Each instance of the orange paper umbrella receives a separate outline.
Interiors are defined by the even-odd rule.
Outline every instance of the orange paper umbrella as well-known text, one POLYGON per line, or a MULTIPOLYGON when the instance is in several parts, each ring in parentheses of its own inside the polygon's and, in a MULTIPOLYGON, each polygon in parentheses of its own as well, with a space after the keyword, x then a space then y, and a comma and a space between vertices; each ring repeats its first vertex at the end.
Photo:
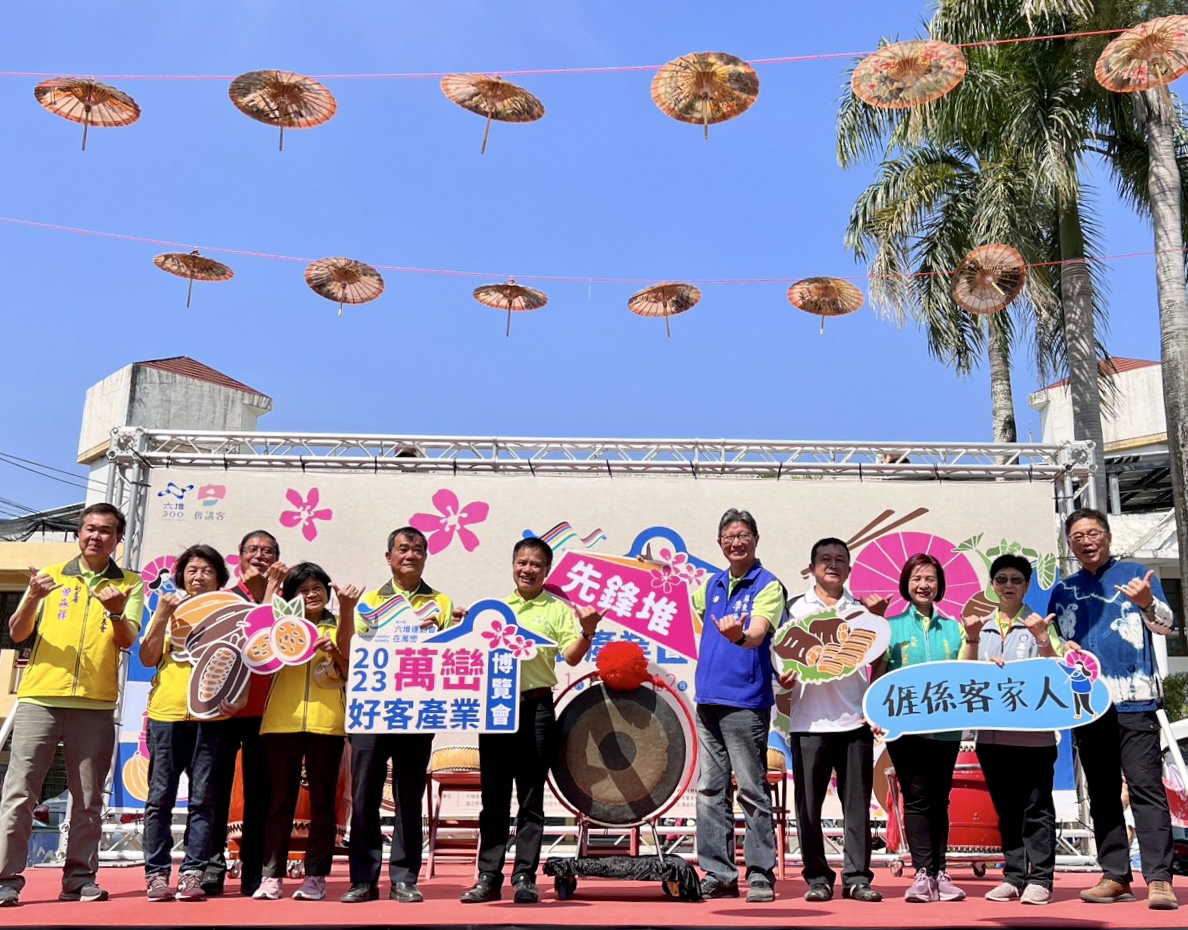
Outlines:
POLYGON ((374 300, 382 294, 385 285, 382 277, 374 267, 357 260, 341 257, 330 257, 311 262, 304 274, 306 283, 318 294, 339 304, 338 314, 341 318, 343 303, 360 304, 374 300))
POLYGON ((193 281, 221 282, 230 280, 235 274, 227 265, 203 256, 196 249, 189 253, 165 253, 156 256, 153 261, 160 269, 174 275, 187 278, 189 282, 186 307, 191 307, 193 281))
POLYGON ((89 126, 110 127, 122 127, 136 122, 140 116, 140 107, 129 95, 113 87, 93 80, 79 78, 59 77, 41 82, 34 89, 35 98, 46 109, 66 119, 83 125, 82 150, 86 147, 89 126))
POLYGON ((1174 15, 1155 19, 1141 24, 1124 32, 1109 43, 1098 58, 1095 68, 1095 75, 1100 84, 1112 91, 1130 93, 1165 85, 1188 72, 1188 16, 1174 15))
POLYGON ((516 284, 515 279, 510 279, 506 284, 492 284, 480 286, 474 289, 473 295, 476 300, 487 306, 506 311, 508 315, 506 335, 510 336, 512 311, 519 312, 535 310, 547 305, 548 297, 541 291, 516 284))
POLYGON ((974 314, 992 314, 1005 308, 1022 291, 1026 274, 1026 263, 1020 253, 1009 245, 995 243, 977 247, 964 258, 955 272, 952 291, 954 299, 961 307, 974 314))
POLYGON ((695 306, 701 300, 701 291, 693 285, 673 282, 664 282, 637 292, 628 299, 628 306, 632 313, 646 317, 664 316, 667 335, 671 337, 670 316, 685 312, 695 306))
POLYGON ((229 90, 230 99, 241 112, 257 121, 280 127, 280 150, 283 150, 283 133, 286 128, 297 129, 311 128, 323 124, 335 115, 337 104, 335 98, 325 86, 310 78, 292 72, 275 70, 263 70, 245 73, 232 81, 229 90))
POLYGON ((659 70, 652 81, 651 92, 654 102, 666 114, 678 120, 703 125, 706 140, 709 124, 725 121, 740 115, 754 103, 760 90, 758 76, 750 65, 735 56, 717 52, 689 54, 669 62, 659 70))
POLYGON ((447 75, 441 82, 441 88, 449 99, 466 109, 486 117, 486 125, 480 154, 485 154, 492 119, 510 122, 531 122, 543 117, 545 110, 541 101, 525 89, 496 76, 463 73, 447 75))
POLYGON ((958 46, 935 40, 914 40, 887 46, 863 59, 853 71, 851 83, 854 94, 870 105, 881 108, 902 109, 921 105, 945 95, 961 81, 967 70, 966 58, 958 46))
POLYGON ((863 295, 857 287, 843 279, 832 277, 810 277, 797 282, 788 289, 787 298, 797 308, 822 317, 820 333, 824 333, 825 318, 846 315, 859 309, 863 304, 863 295))

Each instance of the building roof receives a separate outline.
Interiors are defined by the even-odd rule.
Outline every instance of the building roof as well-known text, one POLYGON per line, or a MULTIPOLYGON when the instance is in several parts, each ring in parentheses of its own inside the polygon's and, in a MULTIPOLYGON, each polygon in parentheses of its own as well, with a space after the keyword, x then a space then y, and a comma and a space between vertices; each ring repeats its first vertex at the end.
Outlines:
MULTIPOLYGON (((1133 370, 1160 365, 1159 361, 1113 357, 1107 361, 1100 361, 1098 365, 1099 375, 1107 377, 1133 370)), ((1042 391, 1069 386, 1069 378, 1065 378, 1039 389, 1042 391)))
POLYGON ((177 356, 168 358, 143 361, 135 364, 145 367, 156 369, 200 381, 264 397, 268 396, 198 361, 186 356, 177 356))

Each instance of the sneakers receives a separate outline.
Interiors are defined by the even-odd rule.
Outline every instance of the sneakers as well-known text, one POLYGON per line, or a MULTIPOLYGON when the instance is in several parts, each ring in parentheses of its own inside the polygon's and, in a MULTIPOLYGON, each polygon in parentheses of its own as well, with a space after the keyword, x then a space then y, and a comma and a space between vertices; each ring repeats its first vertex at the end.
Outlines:
POLYGON ((843 897, 862 902, 875 903, 882 901, 883 895, 866 883, 856 883, 858 884, 844 886, 843 891, 843 897))
POLYGON ((146 876, 147 899, 151 902, 169 901, 173 899, 173 893, 169 884, 168 875, 164 873, 153 873, 146 876))
POLYGON ((206 899, 206 893, 202 890, 203 873, 198 871, 188 871, 182 873, 179 880, 175 899, 179 901, 202 901, 206 899))
POLYGON ((1020 898, 1022 904, 1029 905, 1045 905, 1049 903, 1051 899, 1051 890, 1044 886, 1036 883, 1028 883, 1024 889, 1020 898))
POLYGON ((986 900, 994 902, 1007 902, 1020 897, 1020 890, 1014 885, 1008 882, 1004 881, 984 895, 986 900))
MULTIPOLYGON (((264 877, 259 887, 252 895, 253 899, 266 900, 278 900, 283 896, 283 892, 281 879, 273 877, 264 877)), ((323 886, 323 897, 324 895, 324 884, 323 886)))
POLYGON ((1171 882, 1157 880, 1149 883, 1148 900, 1148 909, 1159 910, 1173 910, 1178 909, 1178 902, 1173 891, 1171 882))
POLYGON ((311 876, 307 875, 302 884, 291 896, 296 900, 323 900, 326 895, 326 878, 322 876, 311 876))
POLYGON ((929 903, 939 900, 936 880, 928 874, 926 870, 922 868, 917 871, 912 885, 905 891, 904 900, 909 903, 929 903))
POLYGON ((738 880, 730 881, 724 881, 709 873, 701 882, 700 887, 702 899, 729 898, 739 898, 738 880))
POLYGON ((59 901, 68 902, 78 901, 87 902, 107 901, 109 896, 108 892, 93 882, 88 883, 74 890, 61 892, 58 898, 59 901))
POLYGON ((775 897, 773 885, 766 875, 759 874, 747 878, 748 887, 746 901, 750 903, 764 903, 774 901, 775 897))
POLYGON ((953 884, 947 872, 942 870, 933 878, 936 900, 943 902, 954 902, 963 900, 967 895, 964 891, 953 884))
POLYGON ((0 887, 0 907, 6 907, 17 906, 19 903, 19 892, 16 888, 6 885, 0 887))
POLYGON ((1128 882, 1120 882, 1103 876, 1094 887, 1081 891, 1080 898, 1084 901, 1090 903, 1114 903, 1131 902, 1136 900, 1128 882))

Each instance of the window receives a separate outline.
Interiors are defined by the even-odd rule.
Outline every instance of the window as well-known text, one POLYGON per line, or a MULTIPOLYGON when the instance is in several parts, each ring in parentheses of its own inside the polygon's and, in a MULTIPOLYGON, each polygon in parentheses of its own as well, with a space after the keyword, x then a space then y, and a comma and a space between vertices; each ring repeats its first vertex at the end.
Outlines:
POLYGON ((1188 606, 1184 600, 1184 590, 1182 579, 1162 578, 1160 580, 1168 603, 1171 607, 1175 616, 1175 631, 1167 637, 1168 652, 1169 656, 1188 656, 1188 640, 1186 642, 1185 623, 1188 618, 1188 606))

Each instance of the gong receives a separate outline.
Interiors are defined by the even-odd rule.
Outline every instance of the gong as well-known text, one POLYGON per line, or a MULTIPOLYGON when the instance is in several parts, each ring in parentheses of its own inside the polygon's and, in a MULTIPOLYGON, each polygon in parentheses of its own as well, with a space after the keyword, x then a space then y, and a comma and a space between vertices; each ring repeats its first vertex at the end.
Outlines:
POLYGON ((605 826, 634 826, 661 814, 682 794, 692 772, 693 756, 688 746, 687 727, 666 693, 646 686, 629 691, 609 690, 599 681, 576 695, 563 709, 558 718, 560 739, 552 776, 554 792, 571 810, 605 826))

